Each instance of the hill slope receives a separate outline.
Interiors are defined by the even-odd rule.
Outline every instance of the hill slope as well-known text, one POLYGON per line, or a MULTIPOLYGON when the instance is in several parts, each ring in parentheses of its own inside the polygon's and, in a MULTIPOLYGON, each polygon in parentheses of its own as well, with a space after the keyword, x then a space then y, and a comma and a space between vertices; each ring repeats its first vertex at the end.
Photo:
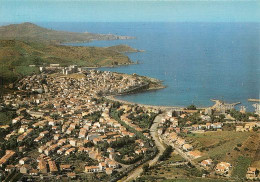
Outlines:
POLYGON ((28 42, 13 40, 0 40, 0 80, 5 83, 8 82, 13 81, 19 77, 30 74, 33 72, 38 72, 38 67, 29 67, 29 65, 37 65, 37 66, 50 64, 51 63, 58 63, 63 66, 66 66, 74 64, 81 66, 94 66, 98 67, 103 66, 124 65, 132 63, 130 59, 125 55, 118 52, 124 48, 124 52, 130 51, 131 52, 136 50, 128 46, 127 48, 123 45, 115 46, 106 48, 96 47, 83 47, 67 46, 57 45, 45 44, 34 42, 28 42))
POLYGON ((3 40, 11 40, 15 39, 16 40, 40 42, 57 43, 55 44, 70 42, 88 42, 94 40, 105 40, 126 39, 130 39, 134 37, 124 36, 120 36, 109 34, 105 34, 83 33, 69 32, 52 30, 44 28, 41 27, 31 23, 23 23, 21 24, 13 24, 5 26, 1 26, 0 29, 0 39, 3 40))
POLYGON ((127 45, 117 45, 115 46, 107 47, 108 50, 116 51, 117 52, 122 53, 137 52, 142 52, 142 51, 135 49, 127 45))

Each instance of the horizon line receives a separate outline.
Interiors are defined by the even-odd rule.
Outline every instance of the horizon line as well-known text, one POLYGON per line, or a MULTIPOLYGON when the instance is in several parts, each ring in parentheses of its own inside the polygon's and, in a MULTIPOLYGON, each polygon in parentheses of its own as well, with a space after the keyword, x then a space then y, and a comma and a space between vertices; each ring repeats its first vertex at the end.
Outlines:
POLYGON ((41 23, 260 23, 260 21, 15 21, 11 22, 8 21, 4 22, 0 22, 0 25, 6 24, 17 24, 30 23, 34 24, 41 23))

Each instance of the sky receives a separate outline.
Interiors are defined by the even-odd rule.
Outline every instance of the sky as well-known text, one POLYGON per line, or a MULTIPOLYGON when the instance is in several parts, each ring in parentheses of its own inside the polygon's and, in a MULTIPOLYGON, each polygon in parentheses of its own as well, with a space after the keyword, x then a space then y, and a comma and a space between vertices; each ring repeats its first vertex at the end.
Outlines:
POLYGON ((160 0, 158 1, 152 0, 75 0, 0 0, 0 24, 7 23, 35 22, 260 22, 260 0, 189 0, 160 0))

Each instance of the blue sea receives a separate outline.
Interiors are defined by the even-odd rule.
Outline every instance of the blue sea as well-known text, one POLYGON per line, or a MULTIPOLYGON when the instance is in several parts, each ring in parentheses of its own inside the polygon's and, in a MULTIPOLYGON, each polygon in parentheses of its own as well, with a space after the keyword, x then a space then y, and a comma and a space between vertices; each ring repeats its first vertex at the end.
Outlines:
POLYGON ((122 67, 112 68, 102 68, 102 70, 108 70, 130 74, 135 73, 142 75, 156 78, 161 80, 168 87, 164 89, 119 97, 121 99, 133 102, 152 105, 183 106, 194 104, 201 107, 205 106, 209 106, 213 104, 209 99, 220 99, 229 102, 240 102, 252 111, 251 103, 246 100, 249 98, 259 98, 260 92, 260 23, 36 23, 41 26, 58 30, 78 32, 88 32, 108 34, 109 33, 120 35, 134 36, 137 39, 128 40, 96 41, 89 43, 75 43, 69 45, 82 46, 96 46, 105 47, 120 44, 126 44, 141 50, 146 50, 143 52, 126 54, 134 61, 138 60, 140 64, 122 67))

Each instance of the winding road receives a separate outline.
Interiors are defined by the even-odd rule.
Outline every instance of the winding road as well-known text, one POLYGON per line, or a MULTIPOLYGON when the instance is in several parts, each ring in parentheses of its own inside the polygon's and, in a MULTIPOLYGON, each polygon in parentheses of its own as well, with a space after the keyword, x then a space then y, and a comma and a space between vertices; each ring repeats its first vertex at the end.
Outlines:
POLYGON ((145 164, 141 165, 138 167, 128 175, 126 179, 122 181, 127 182, 135 179, 139 176, 140 176, 143 171, 142 167, 146 164, 149 164, 149 166, 155 165, 158 161, 160 154, 161 156, 165 149, 165 146, 161 143, 159 138, 158 136, 157 129, 159 124, 162 119, 162 115, 158 115, 155 119, 153 123, 153 124, 150 129, 150 133, 152 137, 155 142, 155 144, 157 147, 159 151, 159 152, 154 159, 151 160, 146 162, 145 164))

